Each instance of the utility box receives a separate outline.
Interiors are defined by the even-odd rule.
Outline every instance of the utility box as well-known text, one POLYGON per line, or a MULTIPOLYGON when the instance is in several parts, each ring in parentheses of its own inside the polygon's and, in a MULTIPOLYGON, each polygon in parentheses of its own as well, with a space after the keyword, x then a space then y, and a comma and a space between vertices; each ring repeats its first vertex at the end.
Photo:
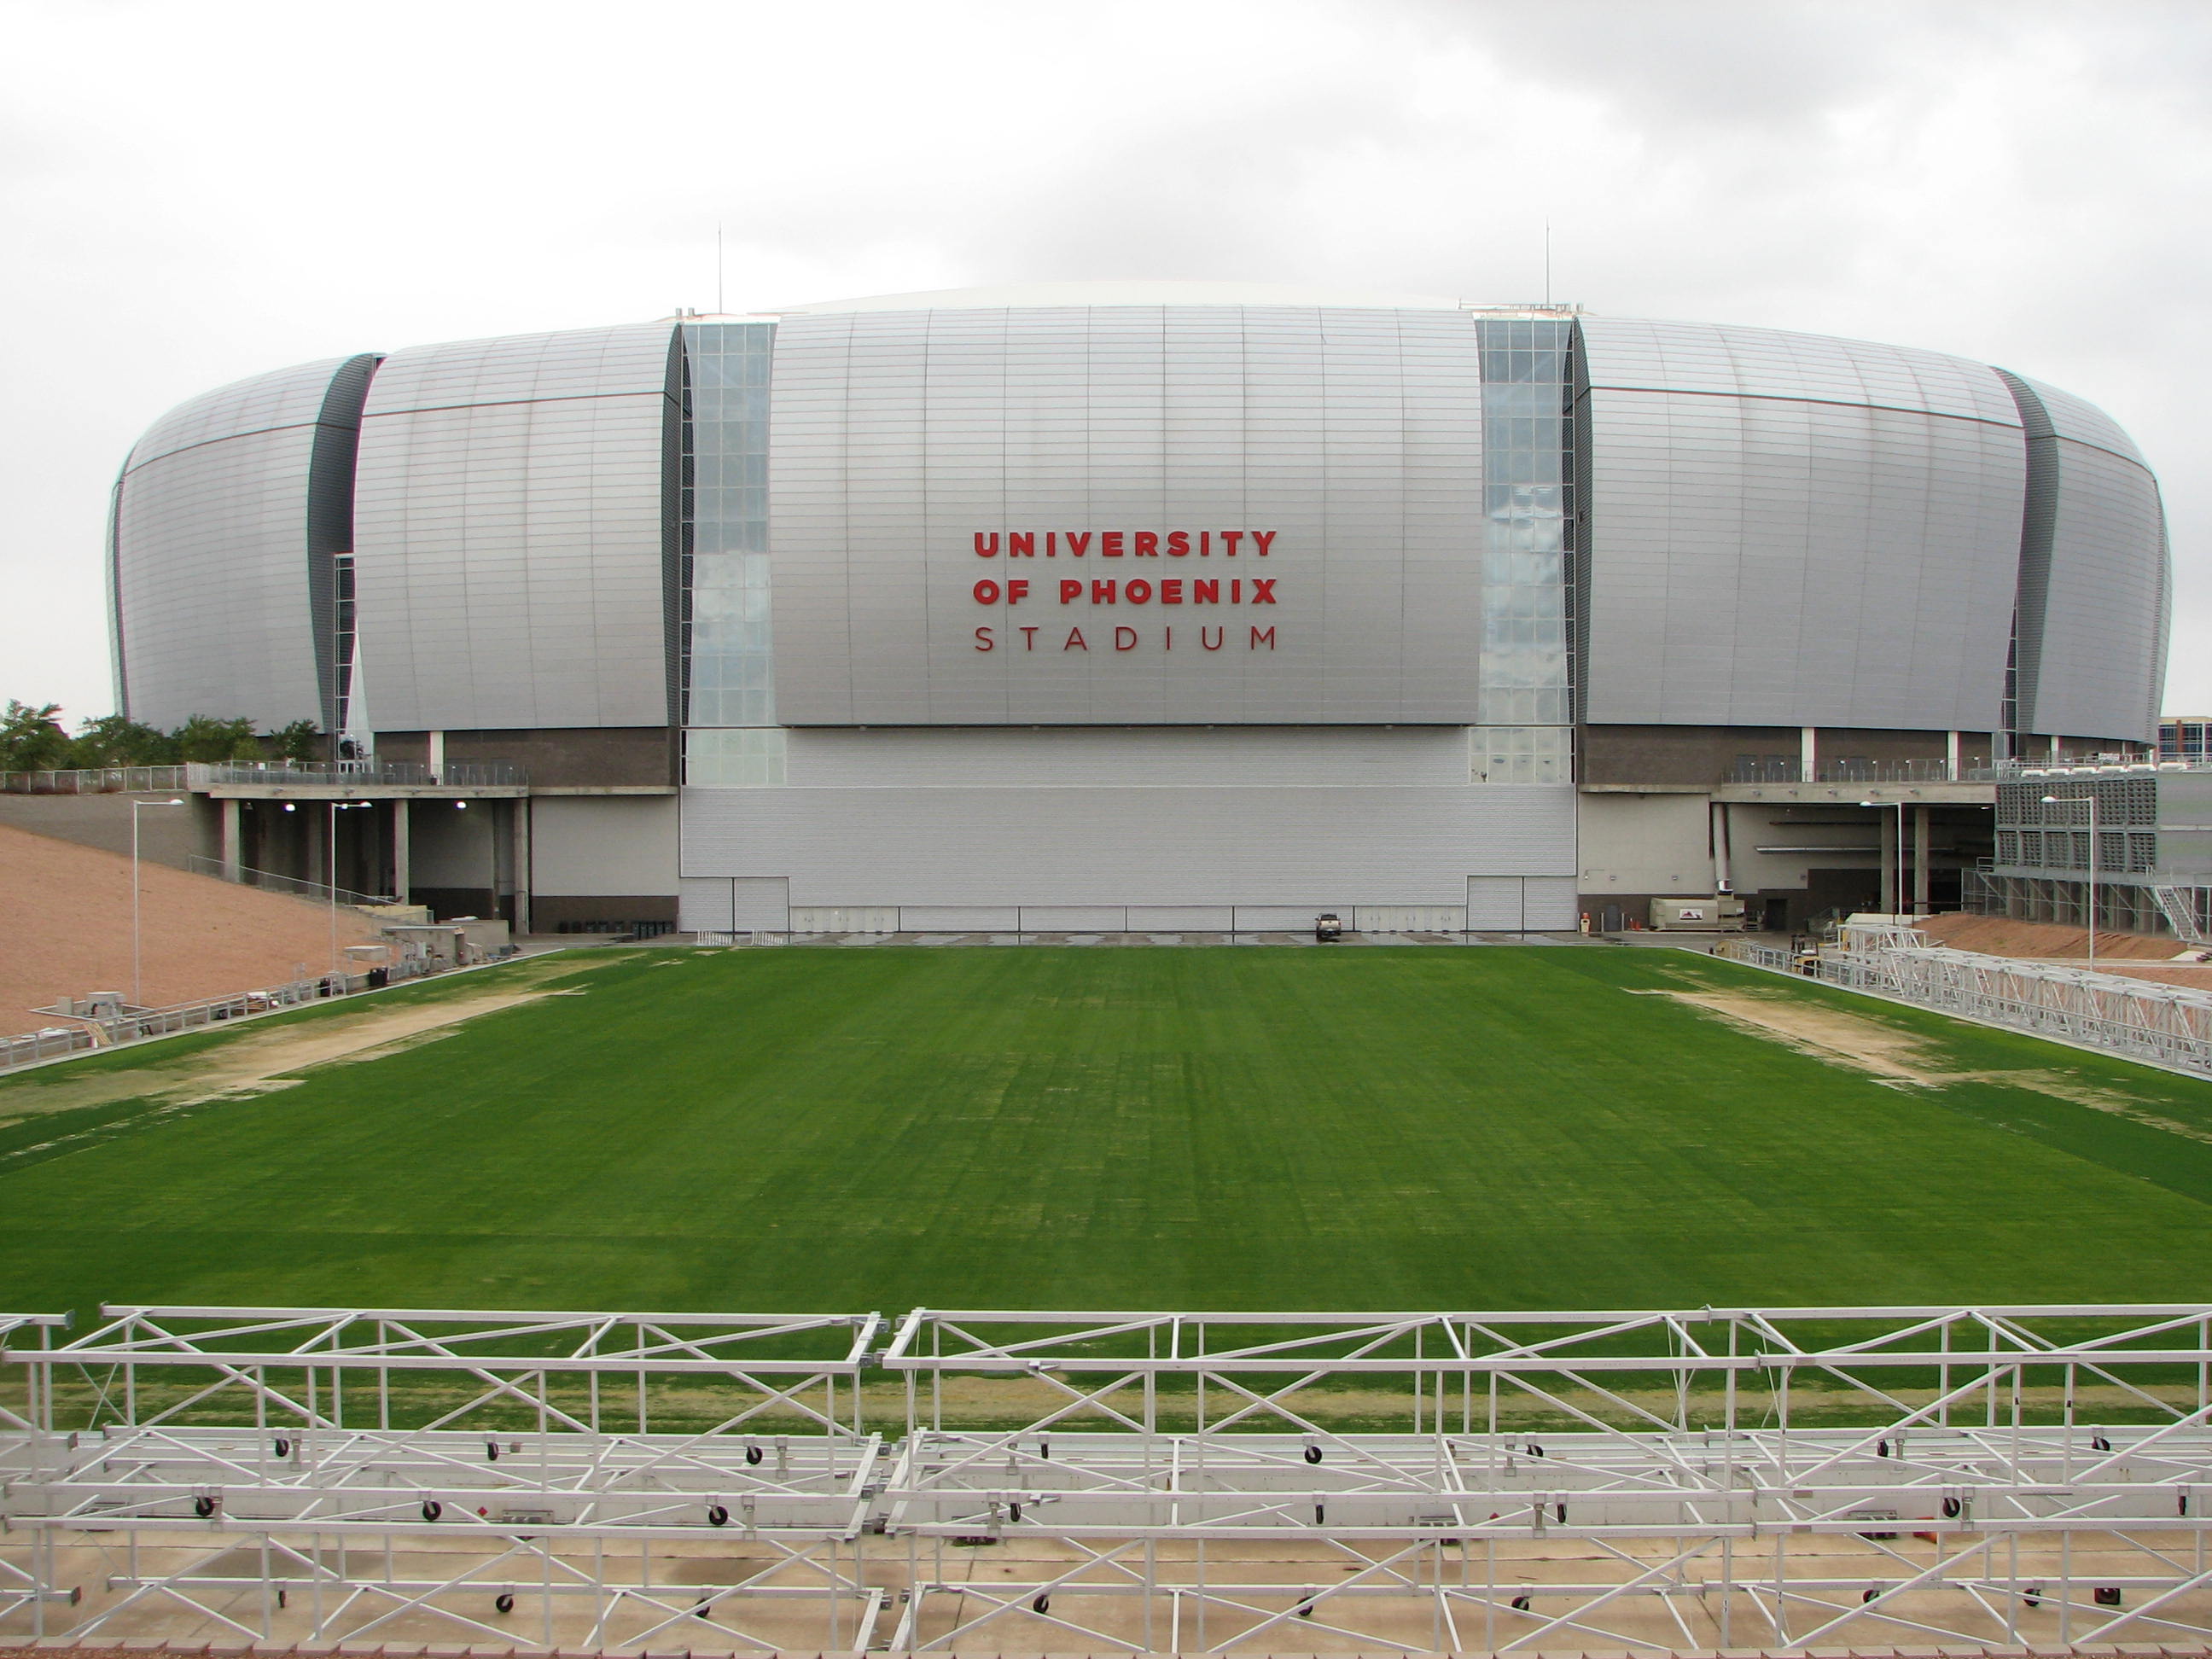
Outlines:
POLYGON ((1741 897, 1731 894, 1705 897, 1653 897, 1650 902, 1650 927, 1656 931, 1710 931, 1740 930, 1743 924, 1744 908, 1741 897))

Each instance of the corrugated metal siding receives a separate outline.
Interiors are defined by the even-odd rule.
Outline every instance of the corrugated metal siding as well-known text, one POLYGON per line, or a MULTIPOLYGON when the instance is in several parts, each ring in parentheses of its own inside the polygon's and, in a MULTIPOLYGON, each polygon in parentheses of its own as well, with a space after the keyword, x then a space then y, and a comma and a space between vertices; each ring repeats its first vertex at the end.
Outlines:
POLYGON ((380 729, 654 726, 668 721, 664 588, 663 447, 672 325, 649 325, 437 345, 393 354, 376 374, 364 414, 356 507, 357 580, 363 657, 380 729))
POLYGON ((1990 729, 1997 721, 2017 573, 2024 462, 2018 411, 1994 370, 1936 354, 1756 330, 1584 319, 1589 380, 1587 580, 1577 597, 1586 639, 1587 717, 1594 721, 1990 729))
POLYGON ((969 728, 887 730, 795 729, 787 737, 786 781, 793 787, 966 787, 1329 785, 1467 786, 1467 735, 1462 728, 969 728))
POLYGON ((812 313, 786 318, 777 337, 770 477, 779 716, 795 724, 1347 722, 1472 720, 1480 635, 1480 392, 1475 330, 1456 313, 1115 306, 1101 309, 812 313), (986 610, 973 600, 972 583, 1008 568, 975 558, 969 536, 1004 526, 1068 529, 1269 528, 1280 537, 1267 561, 1024 560, 1037 588, 1023 610, 986 610), (1060 607, 1048 578, 1255 574, 1279 579, 1280 604, 1262 610, 1060 607), (1050 650, 974 649, 976 625, 1050 627, 1050 650), (1088 636, 1120 623, 1142 626, 1146 647, 1123 654, 1088 636), (1194 650, 1206 624, 1232 627, 1235 649, 1194 650), (1253 623, 1279 629, 1273 651, 1246 649, 1253 623), (1065 650, 1067 627, 1085 627, 1088 651, 1065 650), (1155 648, 1156 629, 1177 625, 1176 648, 1155 648))
POLYGON ((1572 881, 1574 792, 1566 786, 1284 787, 685 789, 683 794, 683 874, 790 877, 794 906, 1281 905, 1306 910, 1358 905, 1461 905, 1469 874, 1560 875, 1572 881))
POLYGON ((2039 732, 2154 740, 2161 681, 2153 678, 2162 659, 2166 552, 2162 509, 2155 481, 2141 465, 2108 451, 2060 437, 2056 441, 2057 502, 2052 528, 2049 582, 2032 728, 2039 732))
MULTIPOLYGON (((2075 395, 2024 377, 2011 376, 2024 408, 2035 407, 2045 433, 2032 464, 2031 521, 2039 499, 2043 514, 2043 592, 2032 680, 2022 656, 2023 729, 2043 733, 2154 740, 2159 714, 2168 627, 2169 552, 2159 489, 2135 444, 2109 416, 2075 395)), ((2027 595, 2033 538, 2024 537, 2021 589, 2027 595)))
POLYGON ((192 400, 161 418, 133 450, 117 490, 112 558, 113 633, 125 655, 119 675, 130 716, 167 728, 198 714, 250 719, 264 730, 321 715, 309 579, 309 480, 318 422, 334 378, 349 360, 332 358, 252 378, 192 400))

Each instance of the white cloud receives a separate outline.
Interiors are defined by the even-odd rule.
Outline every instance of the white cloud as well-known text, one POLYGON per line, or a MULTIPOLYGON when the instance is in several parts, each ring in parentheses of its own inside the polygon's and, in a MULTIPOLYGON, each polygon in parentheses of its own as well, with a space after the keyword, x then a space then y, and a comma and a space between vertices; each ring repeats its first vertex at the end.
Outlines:
POLYGON ((1510 300, 1540 293, 1549 219, 1557 293, 1613 313, 1692 317, 1873 337, 1987 358, 2091 397, 2134 431, 2165 477, 2180 576, 2171 706, 2212 709, 2212 657, 2191 646, 2212 628, 2212 493, 2191 464, 2212 438, 2192 386, 2209 351, 2206 196, 2212 15, 2191 4, 1778 3, 1766 0, 1298 4, 1152 0, 1087 10, 1015 3, 598 6, 400 0, 374 8, 21 1, 0 5, 11 49, 0 70, 0 207, 9 233, 0 300, 15 322, 0 437, 8 509, 0 527, 0 695, 58 697, 81 714, 107 706, 99 550, 108 483, 131 441, 167 405, 222 381, 322 355, 647 316, 714 302, 714 225, 725 224, 732 307, 1019 278, 1135 276, 1312 280, 1510 300))

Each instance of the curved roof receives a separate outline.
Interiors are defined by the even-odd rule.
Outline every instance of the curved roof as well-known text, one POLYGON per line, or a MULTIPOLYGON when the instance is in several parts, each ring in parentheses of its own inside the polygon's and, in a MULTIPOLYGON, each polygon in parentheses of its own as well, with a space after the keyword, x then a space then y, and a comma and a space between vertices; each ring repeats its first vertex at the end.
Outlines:
POLYGON ((1317 285, 1220 282, 1179 282, 1138 280, 1012 283, 897 294, 763 308, 770 314, 1028 307, 1081 307, 1110 306, 1286 306, 1354 309, 1458 310, 1463 302, 1454 297, 1317 285))

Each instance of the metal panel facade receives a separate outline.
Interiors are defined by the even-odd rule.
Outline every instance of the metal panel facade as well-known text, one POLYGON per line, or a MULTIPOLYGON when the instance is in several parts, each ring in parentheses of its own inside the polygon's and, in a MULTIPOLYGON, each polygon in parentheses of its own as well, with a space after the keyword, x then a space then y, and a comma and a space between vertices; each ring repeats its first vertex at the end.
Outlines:
POLYGON ((2105 413, 2071 394, 2029 380, 2055 434, 2055 502, 2032 716, 2033 729, 2043 733, 2154 739, 2165 671, 2166 605, 2171 575, 2159 487, 2130 439, 2105 413))
POLYGON ((793 725, 1028 725, 1472 721, 1480 635, 1480 391, 1475 329, 1461 312, 1223 307, 1127 306, 793 314, 777 334, 769 477, 778 719, 793 725))
POLYGON ((356 573, 365 673, 378 726, 388 730, 639 726, 665 724, 662 440, 672 325, 665 323, 454 343, 395 353, 378 373, 363 418, 356 500, 356 573))
POLYGON ((2019 559, 2024 451, 2017 409, 1995 371, 1957 358, 1870 343, 1711 325, 1584 319, 1589 392, 1588 567, 1585 718, 1596 722, 1805 725, 1936 730, 1996 727, 2019 559))
POLYGON ((131 717, 168 728, 197 714, 252 719, 262 730, 322 716, 310 600, 308 543, 310 462, 325 392, 345 359, 329 359, 246 380, 182 404, 155 423, 131 453, 118 489, 112 574, 113 617, 131 717))
POLYGON ((1063 734, 994 732, 793 732, 788 787, 684 790, 682 868, 685 876, 788 876, 796 907, 1285 907, 1286 911, 1369 905, 1462 906, 1469 874, 1551 875, 1573 885, 1573 791, 1568 787, 1466 784, 1461 733, 1221 731, 1174 733, 1127 730, 1063 734), (1022 763, 1057 745, 1065 752, 1024 781, 1022 763), (1375 754, 1347 765, 1351 750, 1363 743, 1375 754), (1441 781, 1456 757, 1459 781, 1441 781))

